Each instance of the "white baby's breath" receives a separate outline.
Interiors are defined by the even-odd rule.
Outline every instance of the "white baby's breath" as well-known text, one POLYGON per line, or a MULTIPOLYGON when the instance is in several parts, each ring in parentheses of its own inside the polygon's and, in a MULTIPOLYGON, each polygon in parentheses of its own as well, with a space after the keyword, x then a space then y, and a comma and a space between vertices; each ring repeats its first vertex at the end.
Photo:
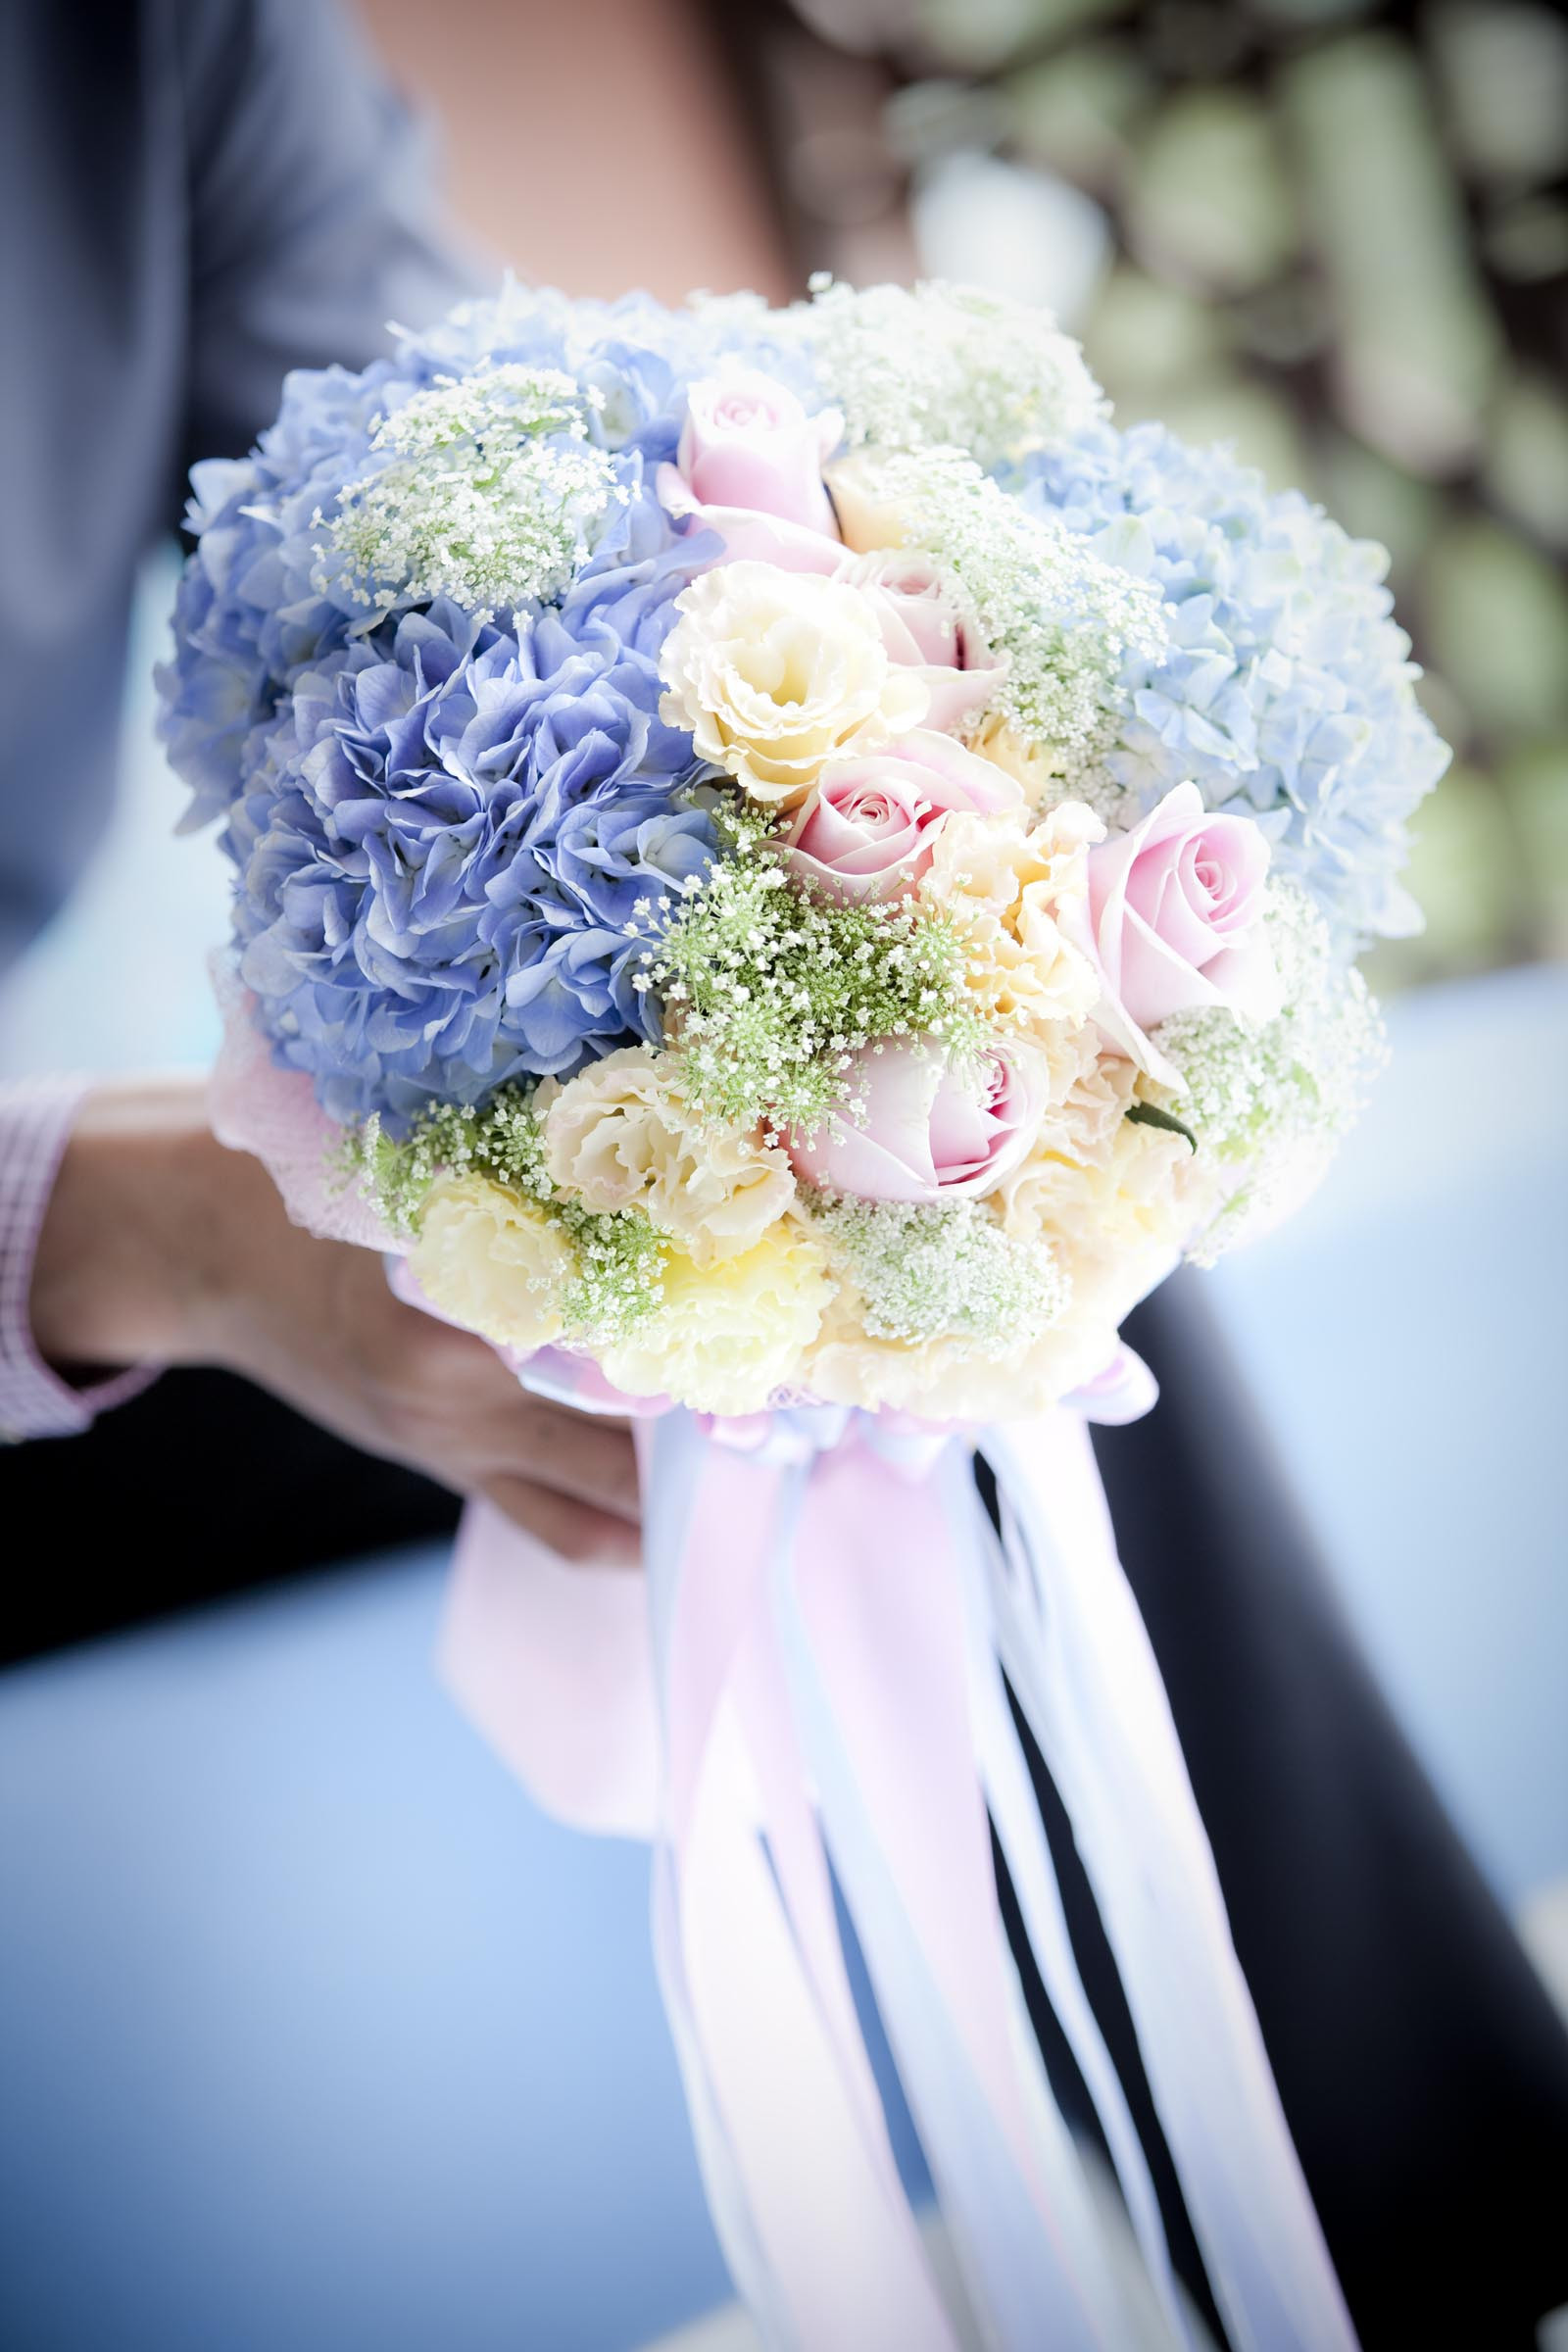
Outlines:
POLYGON ((1040 1337, 1065 1308, 1070 1287, 1048 1240, 1007 1233, 983 1201, 962 1200, 929 1205, 817 1194, 810 1202, 831 1257, 849 1276, 867 1337, 914 1346, 945 1338, 971 1346, 978 1353, 993 1354, 1024 1347, 1040 1337))

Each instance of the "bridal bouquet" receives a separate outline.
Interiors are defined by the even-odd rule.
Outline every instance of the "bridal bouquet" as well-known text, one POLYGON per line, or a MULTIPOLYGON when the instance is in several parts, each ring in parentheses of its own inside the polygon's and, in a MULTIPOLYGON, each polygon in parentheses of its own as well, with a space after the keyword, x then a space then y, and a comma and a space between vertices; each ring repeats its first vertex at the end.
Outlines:
POLYGON ((645 1576, 572 1578, 480 1509, 461 1547, 448 1664, 466 1704, 544 1800, 579 1824, 655 1838, 655 1943, 716 2227, 767 2344, 808 2352, 952 2352, 970 2325, 1002 2351, 1191 2341, 1146 2151, 1077 1974, 1018 1726, 1024 1723, 1072 1819, 1215 2301, 1235 2341, 1268 2352, 1339 2352, 1353 2341, 1275 2091, 1152 1657, 1116 1562, 1080 1415, 1125 1417, 1151 1400, 1117 1325, 1182 1254, 1207 1259, 1299 1200, 1357 1106, 1382 1046, 1356 956, 1415 919, 1397 881, 1407 815, 1444 765, 1383 581, 1385 557, 1228 457, 1112 422, 1077 348, 1041 316, 970 290, 822 285, 782 313, 749 297, 601 305, 508 287, 363 370, 298 374, 252 456, 199 466, 164 711, 167 743, 233 866, 233 947, 214 1123, 265 1158, 303 1222, 387 1251, 406 1297, 485 1336, 538 1389, 641 1416, 645 1576), (1098 2117, 1161 2331, 1128 2318, 1094 2197, 1029 2028, 999 1905, 993 1834, 1031 1954, 1098 2117), (841 1948, 833 1889, 843 1896, 938 2193, 968 2318, 934 2274, 897 2171, 841 1948), (996 1474, 995 1519, 977 1494, 973 1449, 996 1474))
POLYGON ((618 1392, 741 1416, 785 1397, 979 1419, 1033 1412, 1104 1372, 1123 1314, 1183 1251, 1207 1257, 1298 1199, 1356 1106, 1380 1035, 1353 957, 1372 934, 1404 928, 1402 819, 1442 766, 1372 551, 1217 453, 1192 453, 1156 427, 1116 433, 1076 347, 1037 316, 961 289, 826 288, 791 312, 710 299, 681 314, 508 290, 362 373, 298 374, 253 458, 199 467, 175 660, 164 679, 170 747, 233 860, 235 948, 251 1019, 339 1130, 337 1180, 361 1187, 432 1304, 511 1349, 586 1351, 618 1392))

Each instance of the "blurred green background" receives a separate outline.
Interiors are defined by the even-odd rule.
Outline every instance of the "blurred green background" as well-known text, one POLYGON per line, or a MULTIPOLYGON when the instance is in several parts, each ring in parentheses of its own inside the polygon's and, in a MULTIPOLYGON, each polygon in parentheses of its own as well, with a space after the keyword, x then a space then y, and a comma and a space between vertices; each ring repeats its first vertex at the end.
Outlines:
POLYGON ((1276 485, 1303 485, 1350 529, 1388 545, 1398 611, 1427 673, 1421 690, 1455 763, 1418 817, 1411 884, 1429 918, 1425 936, 1380 950, 1370 969, 1380 988, 1568 953, 1568 24, 1536 0, 1443 0, 1422 9, 1357 5, 1355 0, 795 0, 750 24, 798 259, 850 275, 958 273, 1048 304, 1081 336, 1123 422, 1157 416, 1194 440, 1229 440, 1276 485))

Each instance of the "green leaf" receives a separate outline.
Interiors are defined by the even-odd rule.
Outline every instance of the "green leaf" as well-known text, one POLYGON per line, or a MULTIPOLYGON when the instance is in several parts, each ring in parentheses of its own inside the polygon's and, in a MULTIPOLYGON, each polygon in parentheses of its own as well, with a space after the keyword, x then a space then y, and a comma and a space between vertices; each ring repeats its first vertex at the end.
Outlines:
POLYGON ((1198 1149, 1197 1140, 1191 1129, 1171 1113, 1151 1103, 1140 1101, 1131 1104, 1124 1115, 1130 1123, 1149 1125, 1177 1134, 1184 1138, 1196 1155, 1198 1149))

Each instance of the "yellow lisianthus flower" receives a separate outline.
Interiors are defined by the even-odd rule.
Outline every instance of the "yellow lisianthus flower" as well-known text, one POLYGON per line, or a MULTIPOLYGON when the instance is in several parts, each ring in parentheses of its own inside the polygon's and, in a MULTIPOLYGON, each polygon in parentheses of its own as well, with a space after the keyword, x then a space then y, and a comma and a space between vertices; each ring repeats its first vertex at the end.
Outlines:
POLYGON ((1090 957, 1078 943, 1087 899, 1087 849, 1104 830, 1098 817, 1081 804, 1067 802, 1034 823, 1020 810, 984 815, 952 814, 934 834, 930 865, 920 885, 921 896, 956 917, 966 935, 969 985, 995 1020, 1054 1046, 1062 1023, 1074 1029, 1086 1020, 1100 997, 1101 981, 1090 957))
POLYGON ((459 1322, 499 1345, 527 1352, 555 1341, 564 1330, 561 1301, 578 1271, 576 1252, 560 1227, 534 1201, 483 1175, 438 1178, 422 1203, 418 1234, 410 1254, 410 1269, 432 1303, 459 1322))
POLYGON ((824 1252, 798 1220, 785 1217, 746 1253, 701 1267, 684 1254, 672 1253, 662 1272, 662 1307, 646 1325, 605 1352, 602 1363, 611 1382, 631 1396, 667 1395, 695 1410, 735 1416, 761 1410, 775 1392, 793 1384, 835 1288, 824 1252))

